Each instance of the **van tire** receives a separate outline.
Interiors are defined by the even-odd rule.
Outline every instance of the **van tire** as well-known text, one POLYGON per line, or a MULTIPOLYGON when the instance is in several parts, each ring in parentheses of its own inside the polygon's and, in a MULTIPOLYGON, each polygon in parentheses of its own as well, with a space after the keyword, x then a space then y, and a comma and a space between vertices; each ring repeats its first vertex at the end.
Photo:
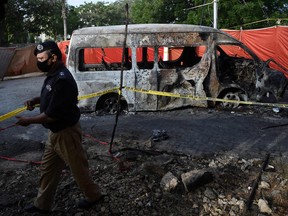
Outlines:
MULTIPOLYGON (((114 114, 117 112, 118 102, 118 94, 114 93, 114 94, 105 95, 100 98, 97 103, 96 107, 96 111, 100 111, 104 114, 114 114)), ((121 100, 120 103, 120 111, 128 110, 127 109, 127 103, 125 100, 121 100)))
POLYGON ((248 96, 242 91, 238 89, 239 90, 231 89, 231 91, 222 92, 221 97, 218 97, 225 100, 232 100, 239 101, 239 103, 225 102, 220 102, 219 101, 218 106, 220 105, 222 108, 233 109, 239 107, 240 103, 241 105, 240 101, 246 101, 248 100, 248 96))
MULTIPOLYGON (((230 100, 241 101, 240 97, 238 93, 239 92, 232 93, 234 92, 228 92, 224 95, 223 99, 226 100, 230 100)), ((239 106, 239 103, 223 102, 221 102, 222 107, 225 108, 235 108, 239 106)))

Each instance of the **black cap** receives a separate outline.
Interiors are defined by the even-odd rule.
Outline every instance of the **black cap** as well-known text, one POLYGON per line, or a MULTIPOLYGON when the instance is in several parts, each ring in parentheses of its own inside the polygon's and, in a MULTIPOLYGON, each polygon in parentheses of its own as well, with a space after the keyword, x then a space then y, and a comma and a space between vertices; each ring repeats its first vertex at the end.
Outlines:
POLYGON ((58 60, 61 60, 62 58, 62 54, 56 42, 52 41, 46 41, 37 45, 34 51, 34 55, 36 56, 36 55, 45 51, 50 50, 51 54, 55 54, 57 56, 58 60))

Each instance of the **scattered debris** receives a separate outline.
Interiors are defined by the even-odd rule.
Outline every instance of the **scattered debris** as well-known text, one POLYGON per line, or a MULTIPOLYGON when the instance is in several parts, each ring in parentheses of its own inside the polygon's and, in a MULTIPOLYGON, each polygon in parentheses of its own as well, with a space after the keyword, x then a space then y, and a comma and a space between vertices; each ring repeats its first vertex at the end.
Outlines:
POLYGON ((169 138, 165 130, 156 130, 156 129, 152 131, 152 140, 155 142, 162 141, 160 140, 165 140, 169 138))
MULTIPOLYGON (((247 211, 247 198, 251 191, 246 188, 252 185, 259 174, 259 168, 261 164, 261 158, 244 158, 234 154, 217 154, 198 157, 187 155, 144 154, 127 162, 129 169, 123 171, 118 168, 118 161, 107 157, 97 157, 90 159, 91 171, 94 180, 99 183, 107 195, 103 201, 88 210, 79 210, 75 205, 82 195, 73 179, 69 169, 63 170, 62 177, 55 198, 55 206, 52 214, 56 216, 65 215, 98 215, 102 216, 119 215, 132 216, 137 215, 141 216, 148 215, 224 215, 287 215, 288 191, 288 165, 281 161, 278 156, 271 156, 268 166, 274 166, 275 170, 263 172, 259 186, 255 193, 255 201, 251 205, 251 211, 247 211)), ((38 182, 40 177, 39 165, 28 164, 23 169, 1 170, 1 178, 0 183, 2 190, 0 197, 0 215, 8 216, 25 214, 22 209, 24 205, 31 202, 37 193, 38 182)), ((92 148, 94 144, 86 142, 85 147, 92 148)), ((100 147, 98 152, 101 156, 100 147)))
MULTIPOLYGON (((145 135, 133 133, 130 129, 127 133, 120 132, 113 149, 113 156, 108 151, 109 146, 96 141, 85 135, 83 145, 87 152, 92 176, 107 195, 102 201, 88 210, 81 210, 76 207, 76 203, 82 196, 73 178, 69 169, 65 169, 62 174, 55 198, 55 202, 53 210, 53 216, 65 215, 70 216, 92 215, 105 216, 143 216, 150 215, 154 216, 167 215, 171 216, 204 215, 213 215, 218 216, 235 215, 288 215, 288 157, 279 153, 272 153, 262 174, 250 209, 248 210, 248 199, 263 163, 265 156, 262 152, 242 155, 229 151, 220 153, 200 154, 177 153, 164 148, 160 151, 157 145, 165 145, 166 141, 160 136, 159 141, 154 143, 150 133, 155 125, 152 125, 145 135), (164 184, 167 175, 169 180, 164 184)), ((0 215, 10 216, 19 215, 28 215, 23 212, 23 208, 26 204, 31 203, 36 195, 40 176, 40 165, 24 163, 20 163, 22 167, 8 166, 2 166, 8 163, 18 163, 10 161, 1 161, 0 178, 1 191, 0 196, 0 215)), ((103 133, 99 129, 91 132, 92 136, 104 141, 112 134, 103 133)), ((270 116, 274 114, 271 108, 254 110, 254 115, 261 117, 263 113, 270 116)), ((237 111, 235 115, 251 115, 243 109, 237 111)), ((178 135, 170 128, 169 141, 178 135)), ((37 153, 40 159, 43 148, 37 148, 33 155, 37 153)), ((21 146, 28 146, 29 140, 20 141, 21 146)), ((19 158, 19 151, 14 150, 13 157, 19 158)), ((25 155, 25 159, 41 160, 25 155)), ((286 112, 280 112, 276 116, 284 116, 286 112)), ((197 114, 197 109, 192 111, 197 114)), ((8 144, 0 148, 4 149, 8 144)))
POLYGON ((272 112, 279 113, 280 112, 280 108, 276 107, 275 107, 271 109, 274 111, 272 112))
POLYGON ((192 171, 185 173, 181 175, 182 182, 184 185, 186 192, 188 192, 196 189, 204 185, 213 181, 213 177, 212 173, 205 170, 192 170, 192 171))
POLYGON ((170 191, 176 188, 179 182, 179 180, 170 172, 169 172, 165 174, 162 179, 160 183, 161 186, 164 191, 170 191))
POLYGON ((267 201, 263 199, 259 199, 258 202, 258 206, 260 210, 261 213, 266 213, 270 215, 272 214, 272 210, 271 209, 268 205, 268 202, 267 201))

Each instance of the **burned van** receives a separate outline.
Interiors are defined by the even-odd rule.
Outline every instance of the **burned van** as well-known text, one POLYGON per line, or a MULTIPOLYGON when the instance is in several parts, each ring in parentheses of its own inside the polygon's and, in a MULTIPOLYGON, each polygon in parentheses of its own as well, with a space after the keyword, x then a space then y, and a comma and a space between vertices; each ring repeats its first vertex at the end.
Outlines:
MULTIPOLYGON (((85 95, 105 91, 106 93, 79 101, 79 105, 82 110, 90 111, 101 110, 108 113, 114 113, 117 106, 118 90, 108 91, 119 87, 121 79, 124 85, 121 101, 121 108, 132 112, 168 110, 182 107, 193 106, 202 107, 215 106, 217 102, 212 100, 208 101, 204 98, 220 98, 239 101, 254 100, 260 100, 269 93, 277 101, 283 94, 287 85, 287 80, 283 73, 269 68, 267 63, 263 62, 250 50, 240 42, 222 31, 209 27, 180 24, 137 24, 129 25, 126 37, 126 47, 122 48, 125 37, 125 26, 113 26, 91 27, 75 30, 71 38, 67 60, 67 65, 79 86, 79 95, 85 95), (155 92, 164 92, 180 95, 187 95, 197 97, 198 101, 191 97, 171 97, 164 94, 147 94, 147 90, 155 92), (121 70, 123 75, 120 79, 121 70)), ((240 103, 227 103, 223 101, 220 106, 236 107, 240 103)))

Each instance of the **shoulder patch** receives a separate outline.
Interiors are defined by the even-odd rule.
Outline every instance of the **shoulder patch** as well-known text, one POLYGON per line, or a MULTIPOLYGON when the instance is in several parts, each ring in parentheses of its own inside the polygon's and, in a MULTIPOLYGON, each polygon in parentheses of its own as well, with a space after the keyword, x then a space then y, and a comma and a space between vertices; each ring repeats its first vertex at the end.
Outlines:
POLYGON ((61 79, 66 79, 67 77, 65 73, 61 71, 62 72, 59 72, 58 78, 61 79))

